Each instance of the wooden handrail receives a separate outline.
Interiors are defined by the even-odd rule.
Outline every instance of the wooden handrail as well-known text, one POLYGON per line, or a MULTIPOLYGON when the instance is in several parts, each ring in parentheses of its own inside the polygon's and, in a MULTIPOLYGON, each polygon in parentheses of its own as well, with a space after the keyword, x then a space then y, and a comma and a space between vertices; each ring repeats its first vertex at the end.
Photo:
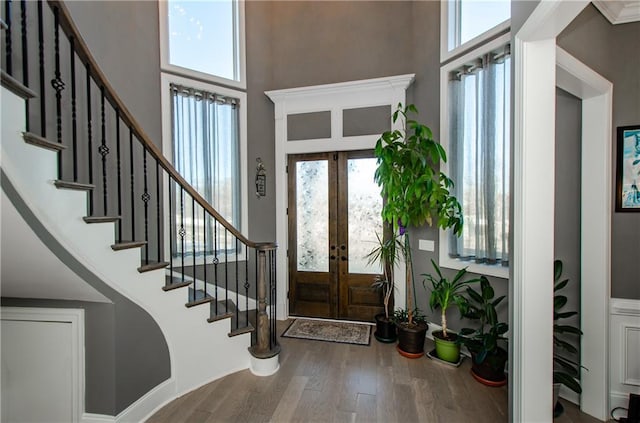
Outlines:
POLYGON ((255 242, 248 239, 223 217, 186 181, 166 158, 142 128, 119 97, 91 54, 89 49, 73 21, 69 12, 63 1, 59 0, 48 0, 49 6, 58 8, 60 13, 60 24, 67 36, 74 39, 77 54, 84 63, 89 63, 90 73, 94 80, 105 89, 105 97, 114 108, 120 111, 120 117, 133 132, 145 148, 166 172, 190 195, 194 198, 197 203, 220 223, 234 236, 247 246, 259 250, 269 250, 277 248, 277 244, 273 242, 255 242))

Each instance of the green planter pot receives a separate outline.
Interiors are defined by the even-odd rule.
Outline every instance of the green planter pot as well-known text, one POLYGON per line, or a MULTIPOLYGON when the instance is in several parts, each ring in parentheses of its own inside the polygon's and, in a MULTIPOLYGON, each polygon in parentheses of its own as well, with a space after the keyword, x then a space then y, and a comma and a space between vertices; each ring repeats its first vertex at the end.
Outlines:
POLYGON ((457 335, 448 332, 448 339, 443 339, 443 331, 434 331, 432 334, 434 338, 436 354, 439 359, 449 362, 453 363, 457 363, 460 358, 460 346, 456 343, 457 335))

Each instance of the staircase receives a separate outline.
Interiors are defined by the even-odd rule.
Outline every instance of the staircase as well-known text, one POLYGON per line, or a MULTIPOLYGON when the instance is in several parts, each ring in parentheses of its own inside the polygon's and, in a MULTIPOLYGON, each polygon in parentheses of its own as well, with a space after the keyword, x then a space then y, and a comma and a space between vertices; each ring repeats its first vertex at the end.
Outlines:
POLYGON ((3 191, 8 183, 36 217, 64 248, 105 283, 147 311, 158 324, 167 341, 171 359, 171 384, 159 398, 160 403, 227 374, 249 367, 255 374, 264 375, 277 371, 279 347, 275 329, 275 243, 255 243, 240 233, 189 185, 142 130, 97 66, 62 2, 6 2, 1 26, 4 31, 2 81, 2 164, 3 191), (45 53, 44 42, 54 52, 45 53))

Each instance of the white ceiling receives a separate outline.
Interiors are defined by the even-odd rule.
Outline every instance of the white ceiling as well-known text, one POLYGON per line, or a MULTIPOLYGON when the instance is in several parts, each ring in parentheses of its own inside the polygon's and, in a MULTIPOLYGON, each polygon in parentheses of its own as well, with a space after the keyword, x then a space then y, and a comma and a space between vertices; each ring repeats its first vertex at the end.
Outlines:
POLYGON ((598 0, 593 2, 594 6, 599 9, 602 14, 613 24, 620 24, 638 21, 640 21, 640 1, 636 0, 598 0))

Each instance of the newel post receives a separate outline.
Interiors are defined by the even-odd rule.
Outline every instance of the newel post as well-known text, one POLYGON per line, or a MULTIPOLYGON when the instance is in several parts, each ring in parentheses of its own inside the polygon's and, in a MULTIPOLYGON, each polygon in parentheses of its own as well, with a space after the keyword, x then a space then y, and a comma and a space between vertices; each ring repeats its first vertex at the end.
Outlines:
POLYGON ((254 374, 261 376, 267 376, 276 372, 279 368, 278 356, 280 349, 275 332, 275 309, 276 300, 274 296, 272 286, 275 282, 275 254, 271 253, 277 249, 276 244, 258 244, 256 248, 257 254, 257 303, 258 307, 256 319, 257 323, 256 334, 257 342, 248 349, 252 355, 250 369, 254 374), (271 308, 268 314, 267 310, 268 301, 271 308))

